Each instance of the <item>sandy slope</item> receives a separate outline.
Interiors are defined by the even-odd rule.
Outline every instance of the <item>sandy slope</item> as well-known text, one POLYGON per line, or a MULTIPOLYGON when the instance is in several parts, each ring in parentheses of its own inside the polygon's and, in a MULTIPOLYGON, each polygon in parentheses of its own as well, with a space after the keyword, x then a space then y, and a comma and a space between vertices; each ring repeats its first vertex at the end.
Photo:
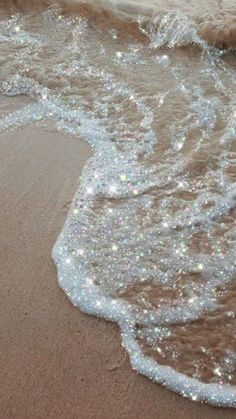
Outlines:
POLYGON ((1 417, 5 419, 110 419, 117 418, 137 419, 141 418, 178 419, 235 419, 235 412, 192 403, 164 389, 132 371, 125 353, 120 344, 119 332, 116 326, 105 321, 85 315, 71 305, 57 285, 56 271, 51 258, 51 249, 62 226, 81 171, 84 163, 90 154, 88 146, 83 142, 58 134, 50 126, 43 128, 27 128, 0 136, 0 170, 1 174, 0 191, 1 201, 0 210, 1 238, 0 267, 1 271, 0 292, 0 314, 1 389, 0 393, 1 417))

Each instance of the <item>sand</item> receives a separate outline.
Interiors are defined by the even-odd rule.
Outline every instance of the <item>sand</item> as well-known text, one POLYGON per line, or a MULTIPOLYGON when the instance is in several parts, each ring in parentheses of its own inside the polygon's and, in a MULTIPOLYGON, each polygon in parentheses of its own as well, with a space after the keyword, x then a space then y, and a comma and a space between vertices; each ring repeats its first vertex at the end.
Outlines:
POLYGON ((235 410, 221 409, 190 402, 137 374, 131 369, 127 356, 120 343, 120 334, 116 325, 84 314, 72 306, 58 286, 56 271, 51 256, 51 249, 64 222, 71 199, 76 189, 82 169, 91 152, 87 144, 80 140, 57 133, 52 126, 47 125, 43 127, 33 126, 0 135, 0 170, 1 176, 0 189, 1 203, 0 207, 1 235, 0 267, 1 273, 0 289, 1 371, 0 392, 1 418, 6 419, 111 419, 115 418, 202 419, 226 419, 235 418, 235 410))

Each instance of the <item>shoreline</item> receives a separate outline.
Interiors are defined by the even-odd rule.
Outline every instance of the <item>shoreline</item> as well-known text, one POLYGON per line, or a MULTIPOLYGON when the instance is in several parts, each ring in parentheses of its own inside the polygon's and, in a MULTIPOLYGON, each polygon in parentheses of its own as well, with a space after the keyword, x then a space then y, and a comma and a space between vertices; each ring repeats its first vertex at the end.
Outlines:
POLYGON ((0 162, 1 172, 1 207, 0 212, 2 231, 1 240, 2 250, 0 254, 1 270, 1 328, 2 332, 1 347, 3 370, 2 396, 1 405, 3 419, 30 419, 34 418, 71 419, 75 418, 84 419, 142 418, 179 419, 230 419, 235 417, 234 409, 215 408, 210 406, 191 402, 137 374, 131 368, 128 357, 121 345, 120 332, 116 325, 82 313, 70 303, 58 286, 56 270, 51 257, 52 248, 63 225, 81 173, 84 165, 91 154, 90 147, 83 141, 57 132, 50 125, 43 127, 32 126, 15 131, 1 134, 0 162))

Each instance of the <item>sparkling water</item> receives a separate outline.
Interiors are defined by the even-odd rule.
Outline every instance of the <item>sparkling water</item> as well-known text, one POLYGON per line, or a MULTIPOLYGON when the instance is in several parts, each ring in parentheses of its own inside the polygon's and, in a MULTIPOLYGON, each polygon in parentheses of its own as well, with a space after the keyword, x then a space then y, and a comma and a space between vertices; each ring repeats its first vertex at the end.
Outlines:
POLYGON ((147 22, 137 17, 138 31, 132 29, 125 31, 130 23, 108 25, 80 14, 63 15, 60 9, 54 7, 39 13, 17 14, 3 17, 0 22, 0 90, 2 95, 27 97, 27 104, 18 106, 16 110, 1 115, 0 130, 13 129, 35 122, 39 125, 51 118, 58 130, 87 141, 93 149, 93 155, 84 169, 79 188, 74 198, 65 224, 53 250, 53 258, 57 267, 59 284, 72 302, 84 312, 116 322, 120 327, 123 345, 128 352, 133 368, 157 382, 193 400, 205 401, 219 406, 236 406, 236 206, 236 75, 234 55, 211 47, 200 35, 195 23, 184 13, 174 11, 154 16, 147 22))

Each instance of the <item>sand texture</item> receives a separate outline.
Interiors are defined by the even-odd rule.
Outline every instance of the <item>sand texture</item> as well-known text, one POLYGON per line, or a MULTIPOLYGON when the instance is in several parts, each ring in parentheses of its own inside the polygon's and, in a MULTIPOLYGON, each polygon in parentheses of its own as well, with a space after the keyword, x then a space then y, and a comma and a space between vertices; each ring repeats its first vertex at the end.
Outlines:
POLYGON ((52 127, 29 127, 13 132, 6 133, 0 137, 1 204, 0 208, 1 230, 1 241, 0 264, 1 273, 0 292, 1 303, 0 307, 1 337, 0 341, 1 363, 1 389, 0 393, 1 419, 109 419, 118 418, 137 419, 141 418, 178 419, 235 419, 235 411, 228 409, 218 409, 190 402, 138 375, 131 369, 127 356, 120 344, 120 333, 115 325, 99 319, 85 315, 72 306, 58 286, 55 268, 51 258, 51 250, 65 219, 69 205, 77 186, 78 179, 84 164, 91 152, 86 143, 55 132, 52 127))

